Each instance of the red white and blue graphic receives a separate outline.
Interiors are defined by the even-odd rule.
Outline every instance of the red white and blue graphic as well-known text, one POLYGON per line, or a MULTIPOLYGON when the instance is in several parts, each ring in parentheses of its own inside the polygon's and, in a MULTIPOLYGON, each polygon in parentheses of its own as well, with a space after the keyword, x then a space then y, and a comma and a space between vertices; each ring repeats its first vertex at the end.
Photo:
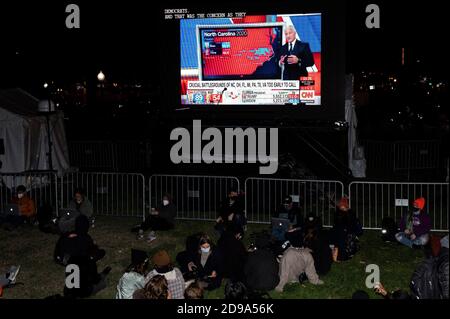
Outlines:
MULTIPOLYGON (((306 67, 307 73, 295 80, 299 81, 300 88, 298 92, 290 92, 287 97, 290 103, 296 104, 300 101, 306 101, 311 105, 320 105, 321 85, 321 14, 261 15, 242 18, 186 19, 180 20, 181 86, 182 104, 209 104, 212 100, 221 102, 223 96, 217 97, 218 91, 200 91, 190 94, 188 87, 189 82, 199 81, 282 80, 282 68, 279 63, 280 51, 286 43, 284 33, 288 25, 296 30, 296 40, 308 44, 314 61, 312 65, 306 67), (215 98, 211 99, 210 94, 214 94, 215 98)), ((228 90, 226 94, 235 94, 232 90, 228 90)))

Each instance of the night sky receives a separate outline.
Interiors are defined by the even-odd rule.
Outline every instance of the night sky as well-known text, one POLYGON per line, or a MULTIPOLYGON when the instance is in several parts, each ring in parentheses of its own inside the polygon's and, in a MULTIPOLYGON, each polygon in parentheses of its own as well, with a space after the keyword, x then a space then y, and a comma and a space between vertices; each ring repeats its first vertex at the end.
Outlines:
MULTIPOLYGON (((193 12, 226 12, 230 10, 245 11, 249 14, 301 13, 302 2, 298 0, 213 2, 164 1, 159 4, 148 1, 11 1, 0 5, 1 48, 0 53, 0 88, 21 87, 40 99, 49 97, 43 87, 44 82, 54 81, 55 88, 72 86, 76 83, 84 83, 88 93, 95 96, 85 106, 64 108, 68 140, 151 140, 164 168, 168 160, 168 130, 178 125, 185 113, 161 115, 174 106, 167 102, 167 94, 160 88, 169 83, 179 83, 178 55, 179 43, 176 21, 164 21, 163 8, 188 8, 193 12), (134 84, 148 88, 148 97, 126 102, 125 107, 118 107, 122 102, 111 103, 99 100, 97 74, 101 70, 106 74, 108 83, 116 82, 130 87, 134 84), (66 5, 73 2, 81 7, 81 29, 69 29, 65 27, 66 5), (173 72, 164 72, 167 64, 174 64, 173 72), (174 51, 167 55, 162 48, 171 50, 171 44, 174 51)), ((345 38, 339 51, 345 47, 345 71, 357 75, 364 71, 376 71, 388 76, 395 73, 404 79, 397 90, 387 92, 382 90, 366 92, 370 95, 369 107, 362 107, 358 111, 360 133, 363 138, 380 139, 412 139, 435 138, 444 132, 448 135, 448 99, 427 96, 426 89, 416 89, 422 72, 432 76, 435 82, 448 82, 448 51, 445 44, 448 18, 442 1, 431 0, 421 5, 408 1, 374 1, 350 0, 340 2, 344 9, 345 38), (381 29, 367 29, 365 7, 371 3, 379 4, 381 12, 381 29), (413 64, 414 73, 405 73, 401 65, 401 48, 405 48, 407 65, 413 64), (427 126, 445 128, 439 131, 427 130, 427 126), (416 118, 425 114, 424 120, 416 118), (435 108, 441 102, 443 107, 435 108)), ((335 133, 332 121, 324 126, 326 131, 322 137, 315 133, 315 137, 341 157, 346 158, 345 132, 335 133)), ((201 119, 206 123, 208 117, 211 125, 249 125, 248 119, 254 120, 259 114, 249 112, 246 116, 238 112, 221 124, 222 117, 204 112, 201 119)), ((275 120, 273 116, 261 115, 262 120, 252 125, 285 125, 283 118, 275 120)), ((304 123, 311 130, 319 130, 322 124, 304 123)), ((175 85, 170 98, 179 101, 175 85)), ((275 113, 286 118, 291 117, 277 109, 275 113)), ((314 5, 318 2, 305 1, 305 5, 314 5)), ((330 108, 323 108, 323 115, 328 113, 330 108)), ((291 137, 290 131, 283 132, 286 136, 291 137)), ((289 144, 284 149, 292 148, 289 144)))
MULTIPOLYGON (((156 84, 161 80, 158 68, 159 62, 170 63, 172 61, 160 61, 161 57, 155 48, 156 42, 171 38, 170 33, 159 38, 155 35, 163 32, 165 22, 162 18, 162 8, 167 7, 201 7, 204 11, 207 3, 189 2, 178 3, 166 1, 158 6, 150 1, 76 1, 81 10, 81 30, 66 29, 64 23, 66 17, 65 6, 73 1, 12 1, 8 3, 3 3, 0 12, 0 27, 2 38, 0 69, 0 87, 24 87, 33 91, 34 86, 40 86, 45 79, 55 79, 62 83, 94 76, 99 69, 107 70, 109 76, 121 80, 131 81, 136 80, 156 84)), ((447 51, 444 47, 445 35, 445 11, 441 1, 427 1, 426 5, 419 6, 407 1, 375 1, 381 8, 381 29, 366 29, 364 22, 366 17, 365 6, 373 1, 341 1, 347 12, 346 35, 346 66, 347 72, 376 69, 385 71, 396 68, 400 65, 401 47, 407 48, 407 59, 421 58, 427 69, 442 75, 447 51)), ((256 10, 258 1, 247 1, 245 6, 247 13, 256 10)), ((284 9, 290 5, 291 1, 276 2, 284 9)), ((210 11, 227 10, 231 6, 211 8, 210 11)), ((278 12, 275 6, 272 12, 278 12)))

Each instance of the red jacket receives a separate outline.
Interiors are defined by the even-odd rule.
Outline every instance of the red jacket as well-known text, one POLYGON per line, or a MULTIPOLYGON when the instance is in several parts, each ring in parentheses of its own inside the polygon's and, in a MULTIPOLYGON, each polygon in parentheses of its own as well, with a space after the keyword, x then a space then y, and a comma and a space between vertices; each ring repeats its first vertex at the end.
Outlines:
POLYGON ((28 217, 28 218, 32 217, 36 215, 35 203, 32 199, 25 195, 21 198, 16 197, 11 200, 12 204, 17 204, 19 207, 19 211, 21 216, 28 217))

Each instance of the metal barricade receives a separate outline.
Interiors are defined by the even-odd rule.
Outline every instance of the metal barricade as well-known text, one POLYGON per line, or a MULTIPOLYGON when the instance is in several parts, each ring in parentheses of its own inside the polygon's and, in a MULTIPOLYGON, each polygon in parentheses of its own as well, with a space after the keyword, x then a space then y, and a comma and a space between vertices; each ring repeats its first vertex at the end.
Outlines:
POLYGON ((411 207, 413 200, 419 197, 425 197, 425 211, 430 215, 432 223, 432 230, 439 231, 448 231, 449 197, 449 185, 446 183, 417 183, 383 182, 367 182, 353 182, 349 184, 350 204, 351 208, 359 218, 365 229, 381 229, 381 224, 384 217, 389 216, 399 221, 402 215, 407 212, 411 207))
POLYGON ((156 208, 160 203, 164 194, 167 193, 173 198, 173 202, 177 207, 177 219, 204 220, 216 220, 221 201, 227 196, 228 192, 234 189, 238 190, 240 186, 239 181, 236 177, 216 176, 175 175, 152 175, 149 182, 149 188, 150 208, 156 208))
POLYGON ((304 218, 309 213, 313 213, 322 218, 323 226, 332 226, 333 222, 333 217, 336 210, 336 201, 340 199, 344 194, 344 187, 342 183, 338 181, 326 180, 307 180, 285 179, 247 178, 245 182, 246 214, 248 221, 254 223, 270 223, 272 215, 279 207, 282 203, 284 197, 289 195, 293 198, 293 202, 297 203, 304 218))
POLYGON ((145 179, 142 174, 128 173, 102 173, 98 172, 92 173, 80 172, 64 174, 59 181, 59 197, 60 207, 66 208, 72 199, 76 189, 81 188, 92 203, 94 209, 94 213, 98 215, 139 217, 144 219, 145 211, 145 179))
POLYGON ((377 170, 389 170, 393 171, 406 170, 418 170, 435 169, 440 167, 440 152, 441 142, 437 140, 409 141, 400 141, 392 142, 367 140, 362 142, 367 162, 367 168, 377 170))

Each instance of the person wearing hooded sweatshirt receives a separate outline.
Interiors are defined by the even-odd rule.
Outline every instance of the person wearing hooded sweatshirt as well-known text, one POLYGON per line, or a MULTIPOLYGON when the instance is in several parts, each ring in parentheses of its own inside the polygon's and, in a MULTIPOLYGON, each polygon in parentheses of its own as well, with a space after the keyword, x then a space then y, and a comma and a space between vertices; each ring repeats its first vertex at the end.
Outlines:
POLYGON ((170 257, 165 250, 161 250, 156 253, 152 258, 152 262, 154 265, 154 269, 148 273, 145 279, 146 283, 147 283, 154 277, 158 275, 164 276, 167 281, 170 294, 172 299, 184 299, 185 281, 181 272, 177 267, 173 267, 170 257))
POLYGON ((88 233, 90 225, 88 218, 84 215, 79 215, 75 221, 75 231, 61 235, 56 244, 54 252, 54 259, 58 264, 67 265, 70 257, 87 257, 92 261, 96 262, 105 256, 105 250, 99 248, 88 233))
MULTIPOLYGON (((95 294, 106 287, 106 277, 111 270, 111 267, 107 267, 100 273, 98 274, 96 262, 105 255, 105 251, 97 248, 92 239, 88 234, 90 224, 88 218, 84 215, 79 215, 75 222, 75 232, 60 237, 56 246, 55 253, 55 257, 56 261, 66 265, 73 264, 78 266, 80 273, 80 286, 71 288, 66 285, 64 288, 64 296, 67 298, 84 298, 95 294)), ((66 276, 71 274, 66 272, 66 276)))
POLYGON ((117 286, 117 290, 116 299, 133 299, 134 292, 145 287, 145 277, 148 265, 148 257, 146 252, 132 248, 131 253, 131 263, 125 271, 119 282, 117 286))
POLYGON ((421 197, 414 200, 413 205, 413 213, 409 212, 402 217, 400 224, 400 232, 395 235, 396 239, 401 243, 411 248, 415 247, 413 246, 419 247, 423 246, 427 244, 429 240, 429 233, 431 229, 431 222, 430 218, 428 214, 424 212, 425 203, 425 199, 421 197))
POLYGON ((81 189, 77 189, 74 193, 74 197, 70 203, 69 204, 69 208, 77 211, 81 214, 84 215, 90 219, 88 220, 92 220, 93 216, 93 208, 92 204, 81 189))

